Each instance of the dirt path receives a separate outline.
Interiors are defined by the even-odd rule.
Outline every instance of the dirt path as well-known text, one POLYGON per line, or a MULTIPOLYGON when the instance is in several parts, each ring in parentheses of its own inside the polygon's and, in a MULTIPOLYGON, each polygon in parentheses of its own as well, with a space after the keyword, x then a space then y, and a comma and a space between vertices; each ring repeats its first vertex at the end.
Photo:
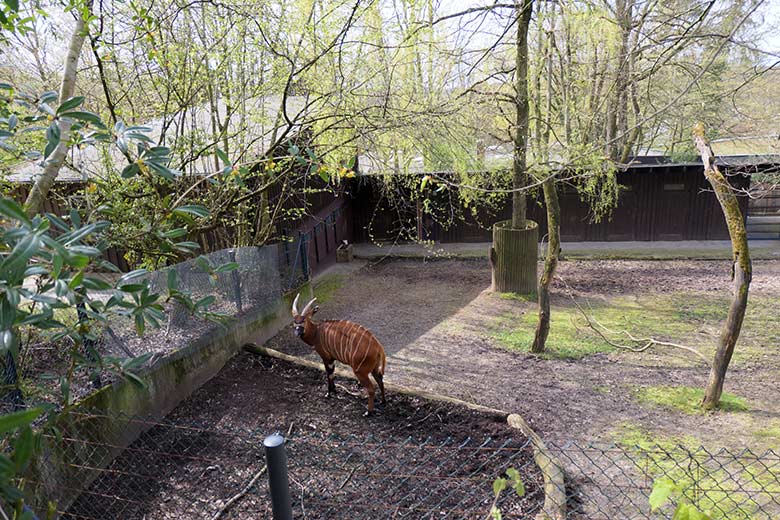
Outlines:
MULTIPOLYGON (((455 260, 427 262, 407 260, 388 262, 366 268, 349 278, 317 315, 321 318, 349 319, 368 326, 384 344, 389 355, 387 380, 457 397, 472 402, 519 412, 547 439, 587 441, 609 439, 616 426, 628 422, 676 436, 693 434, 703 442, 717 444, 750 445, 756 441, 745 425, 764 423, 780 418, 780 392, 777 365, 761 369, 733 370, 728 376, 727 389, 751 401, 751 412, 690 415, 639 404, 632 396, 631 389, 639 385, 704 385, 709 370, 703 365, 673 367, 663 357, 626 354, 596 354, 576 361, 548 359, 498 349, 491 331, 497 317, 536 311, 532 302, 503 299, 489 292, 490 274, 487 262, 455 260)), ((559 273, 577 293, 599 296, 688 291, 691 298, 713 291, 728 297, 728 262, 595 261, 591 262, 563 262, 559 273)), ((755 294, 780 294, 780 261, 756 262, 753 290, 755 294)), ((290 330, 282 331, 268 346, 290 353, 317 358, 308 347, 295 339, 290 330)), ((558 286, 555 298, 564 298, 558 286)))

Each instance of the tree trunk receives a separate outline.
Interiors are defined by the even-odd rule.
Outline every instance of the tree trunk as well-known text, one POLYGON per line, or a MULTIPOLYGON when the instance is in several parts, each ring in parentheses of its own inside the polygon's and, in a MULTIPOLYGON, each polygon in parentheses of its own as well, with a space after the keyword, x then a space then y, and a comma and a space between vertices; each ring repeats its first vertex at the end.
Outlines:
MULTIPOLYGON (((39 212, 47 195, 57 176, 64 162, 68 149, 68 143, 71 124, 59 121, 60 135, 60 142, 53 152, 47 159, 43 172, 36 179, 25 203, 25 209, 28 216, 33 216, 39 212)), ((83 17, 79 9, 75 9, 77 20, 71 36, 69 48, 65 59, 63 77, 59 94, 59 104, 72 97, 74 92, 78 62, 87 33, 83 17)), ((85 6, 86 11, 91 11, 92 1, 88 0, 85 6)))
POLYGON ((513 175, 513 186, 512 229, 522 229, 525 225, 527 207, 526 194, 523 190, 527 185, 526 152, 529 123, 529 109, 527 77, 528 73, 528 31, 530 23, 533 4, 533 0, 516 0, 517 25, 516 46, 516 95, 515 99, 516 107, 516 120, 514 136, 513 175))
POLYGON ((547 217, 549 242, 542 275, 538 287, 539 318, 534 341, 531 348, 531 352, 540 353, 544 351, 547 338, 549 333, 551 312, 550 307, 550 294, 549 289, 557 266, 560 249, 560 209, 555 180, 551 177, 544 181, 543 188, 547 217))
POLYGON ((521 294, 532 294, 536 291, 537 280, 536 276, 538 249, 538 226, 534 223, 526 220, 527 206, 525 190, 528 184, 528 174, 526 170, 526 156, 529 127, 528 73, 528 32, 533 4, 533 0, 515 0, 515 13, 517 17, 516 54, 516 94, 515 98, 516 118, 513 139, 514 143, 513 164, 513 199, 511 220, 495 223, 493 233, 493 244, 490 251, 490 257, 492 269, 492 290, 500 292, 513 292, 521 294))
POLYGON ((718 406, 722 394, 725 376, 739 336, 747 307, 749 287, 752 277, 752 268, 744 219, 736 196, 727 180, 715 164, 712 150, 704 135, 703 125, 699 124, 694 130, 695 142, 704 163, 704 174, 716 194, 725 217, 732 245, 733 257, 732 273, 734 293, 726 321, 723 326, 702 403, 702 407, 709 410, 718 406))

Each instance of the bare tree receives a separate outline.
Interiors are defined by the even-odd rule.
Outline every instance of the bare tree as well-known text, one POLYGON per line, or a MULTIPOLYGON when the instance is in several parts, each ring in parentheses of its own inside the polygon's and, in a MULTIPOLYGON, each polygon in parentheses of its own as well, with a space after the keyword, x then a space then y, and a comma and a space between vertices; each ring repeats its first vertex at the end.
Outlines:
POLYGON ((716 165, 714 155, 709 143, 705 137, 703 124, 698 124, 694 129, 694 141, 704 164, 704 174, 714 191, 721 206, 728 228, 732 246, 732 267, 733 295, 727 318, 723 326, 712 365, 702 404, 705 409, 713 409, 719 404, 727 371, 742 327, 748 301, 748 294, 752 276, 752 267, 744 219, 736 196, 729 182, 716 165))

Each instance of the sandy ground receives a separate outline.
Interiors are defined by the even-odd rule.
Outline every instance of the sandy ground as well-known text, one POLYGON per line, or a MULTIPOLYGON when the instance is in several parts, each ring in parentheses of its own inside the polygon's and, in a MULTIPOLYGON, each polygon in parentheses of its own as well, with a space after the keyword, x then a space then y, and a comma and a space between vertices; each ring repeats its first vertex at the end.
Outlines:
MULTIPOLYGON (((489 292, 490 266, 483 260, 448 260, 425 262, 418 260, 396 260, 370 266, 351 276, 323 307, 317 317, 349 319, 369 327, 384 345, 389 356, 386 379, 522 414, 547 440, 588 442, 609 439, 616 425, 627 422, 672 435, 694 435, 707 445, 750 446, 757 440, 746 429, 746 424, 759 425, 780 418, 780 391, 777 364, 730 371, 726 389, 750 400, 751 412, 690 415, 638 404, 629 390, 638 385, 675 385, 704 386, 709 370, 704 364, 676 367, 661 356, 642 356, 623 353, 593 355, 577 361, 548 359, 498 349, 490 328, 496 317, 512 313, 536 312, 533 303, 499 298, 489 292)), ((559 274, 576 293, 598 296, 685 292, 693 299, 698 295, 729 295, 729 261, 584 261, 561 263, 559 274)), ((780 295, 780 261, 755 262, 753 295, 780 295)), ((272 348, 317 359, 316 355, 287 329, 268 343, 272 348)), ((560 283, 554 289, 553 302, 565 298, 560 283)))

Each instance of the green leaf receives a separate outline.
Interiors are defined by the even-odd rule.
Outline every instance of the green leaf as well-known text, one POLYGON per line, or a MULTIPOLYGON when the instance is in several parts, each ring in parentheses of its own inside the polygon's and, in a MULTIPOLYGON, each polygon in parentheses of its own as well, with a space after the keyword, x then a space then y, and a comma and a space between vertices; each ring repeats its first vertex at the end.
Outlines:
POLYGON ((492 520, 502 520, 502 514, 500 510, 497 506, 493 505, 491 509, 490 514, 492 520))
POLYGON ((167 278, 167 288, 171 291, 178 289, 178 273, 175 268, 168 269, 167 278))
POLYGON ((71 118, 89 123, 98 124, 102 123, 100 116, 94 113, 86 111, 71 111, 60 114, 62 117, 66 117, 71 118))
POLYGON ((5 281, 13 281, 20 277, 24 272, 27 266, 28 260, 39 251, 41 246, 41 240, 36 234, 29 234, 18 242, 10 254, 0 264, 0 273, 5 281))
POLYGON ((35 442, 32 431, 29 427, 25 427, 14 442, 14 452, 13 457, 17 472, 21 473, 27 465, 32 455, 35 442))
POLYGON ((90 290, 96 290, 100 291, 109 290, 113 287, 110 284, 103 280, 97 278, 91 277, 84 277, 82 283, 84 287, 90 290))
POLYGON ((218 148, 217 147, 216 153, 219 158, 225 166, 232 166, 232 163, 231 163, 229 158, 226 153, 222 150, 218 148))
POLYGON ((121 276, 117 282, 117 285, 122 285, 133 279, 146 275, 150 272, 145 269, 137 269, 139 270, 134 270, 127 273, 121 276))
POLYGON ((223 273, 233 271, 239 268, 239 264, 236 262, 230 262, 221 265, 214 269, 215 274, 216 273, 223 273))
POLYGON ((61 135, 59 125, 57 121, 53 121, 47 129, 46 134, 47 144, 44 151, 44 158, 49 157, 60 143, 61 135))
POLYGON ((123 372, 123 375, 133 384, 142 389, 147 386, 144 380, 139 377, 131 372, 123 372))
POLYGON ((130 178, 136 176, 140 170, 139 167, 136 163, 133 163, 128 165, 122 170, 121 175, 122 178, 130 178))
POLYGON ((44 412, 42 408, 32 408, 0 416, 0 434, 6 433, 21 427, 27 426, 44 412))
POLYGON ((136 331, 138 335, 138 336, 142 336, 145 330, 145 323, 144 318, 142 314, 136 314, 134 320, 136 331))
POLYGON ((666 504, 671 494, 675 492, 677 488, 671 480, 667 479, 659 479, 654 482, 652 491, 649 497, 649 503, 651 507, 651 511, 655 512, 659 508, 666 504))
POLYGON ((201 205, 185 205, 177 208, 173 210, 173 213, 180 216, 185 215, 192 215, 204 218, 209 216, 209 212, 208 209, 201 205))
POLYGON ((58 108, 56 112, 58 115, 68 111, 79 106, 83 103, 85 98, 82 96, 75 96, 77 97, 72 97, 62 103, 58 108))
POLYGON ((507 479, 501 478, 496 478, 493 484, 493 491, 495 496, 498 497, 502 491, 504 491, 507 487, 507 479))
POLYGON ((326 182, 329 182, 330 178, 330 177, 329 173, 325 170, 320 168, 318 172, 321 179, 326 182))
POLYGON ((522 497, 525 496, 526 492, 525 486, 521 480, 515 480, 514 483, 513 489, 514 489, 518 497, 522 497))
POLYGON ((27 225, 31 225, 30 221, 21 207, 17 202, 10 198, 5 198, 0 199, 0 213, 6 218, 19 221, 27 225))

